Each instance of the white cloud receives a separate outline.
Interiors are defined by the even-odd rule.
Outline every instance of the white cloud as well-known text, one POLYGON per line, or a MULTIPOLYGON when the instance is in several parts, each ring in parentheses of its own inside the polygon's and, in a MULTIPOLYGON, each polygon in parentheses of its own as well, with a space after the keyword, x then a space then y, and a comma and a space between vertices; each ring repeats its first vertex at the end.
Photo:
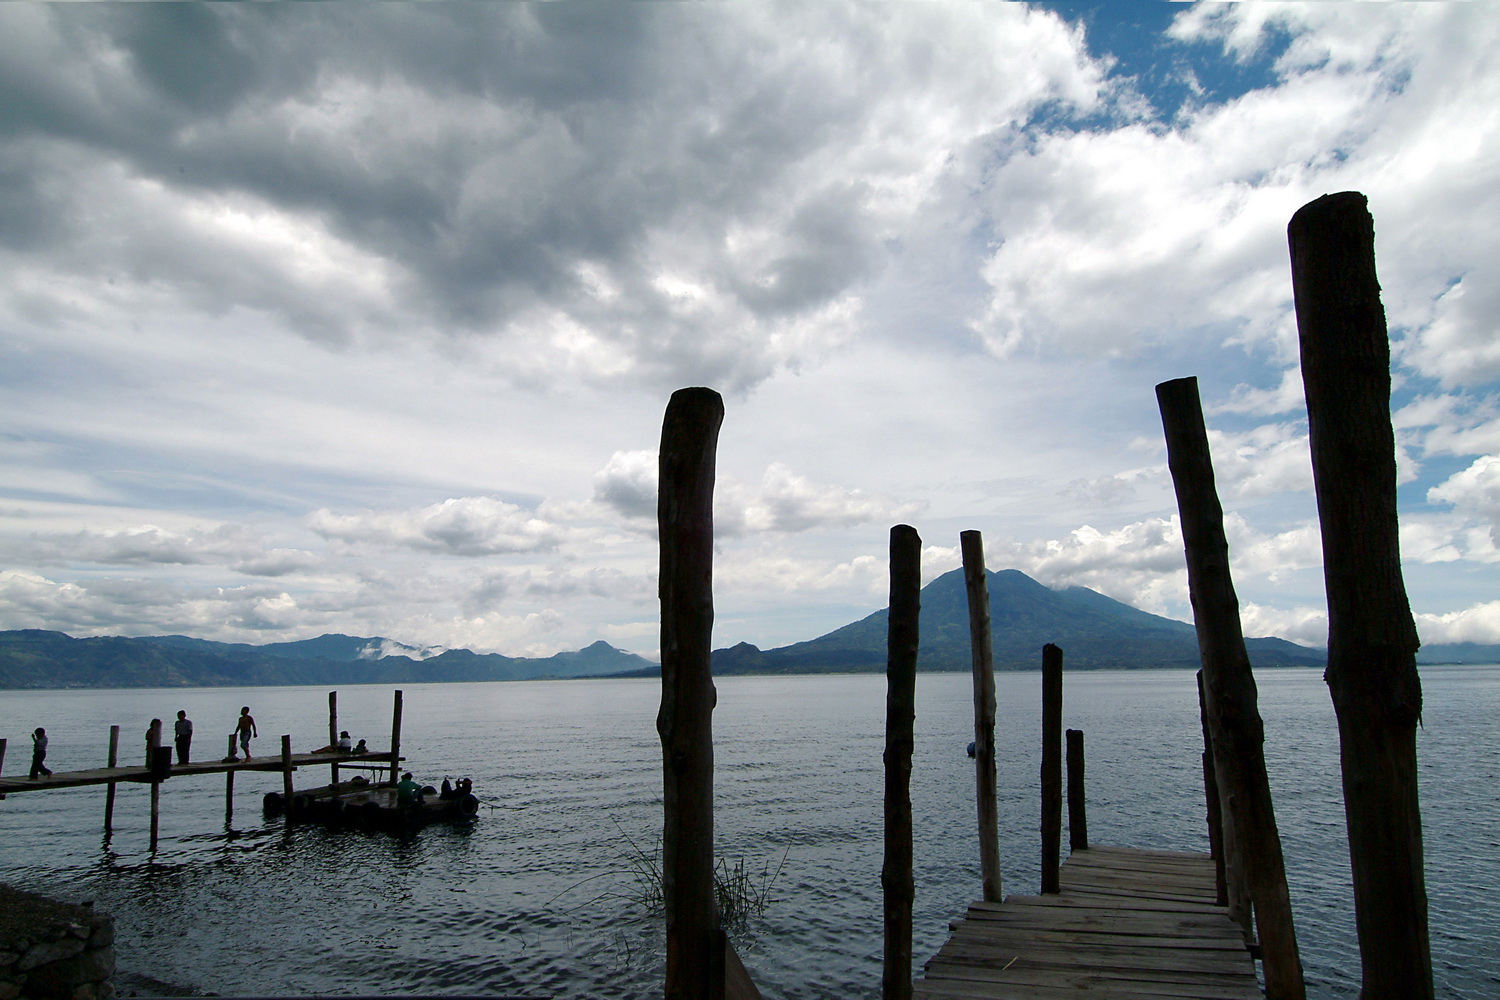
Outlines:
POLYGON ((1419 613, 1414 616, 1419 634, 1424 644, 1463 643, 1500 644, 1500 601, 1489 601, 1444 614, 1427 614, 1419 613))
POLYGON ((405 511, 370 511, 342 516, 324 508, 307 516, 306 525, 321 537, 346 543, 406 548, 461 556, 476 556, 545 551, 557 548, 564 535, 558 527, 529 514, 515 505, 489 497, 460 497, 405 511))

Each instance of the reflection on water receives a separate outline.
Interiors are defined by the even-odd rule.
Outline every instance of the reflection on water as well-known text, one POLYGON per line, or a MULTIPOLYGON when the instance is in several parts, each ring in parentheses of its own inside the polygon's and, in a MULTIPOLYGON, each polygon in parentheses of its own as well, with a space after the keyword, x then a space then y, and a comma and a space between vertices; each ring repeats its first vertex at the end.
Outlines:
MULTIPOLYGON (((173 778, 163 789, 161 850, 147 853, 147 788, 120 785, 113 836, 100 841, 104 793, 97 788, 19 795, 0 805, 0 878, 21 887, 96 904, 117 918, 121 986, 148 994, 179 986, 224 994, 485 993, 628 998, 660 993, 663 941, 641 880, 639 855, 660 849, 660 752, 653 726, 659 689, 654 681, 567 681, 406 687, 403 752, 422 781, 470 775, 485 806, 473 826, 433 826, 405 838, 372 831, 290 828, 261 816, 260 799, 281 784, 276 773, 239 773, 227 826, 223 777, 173 778)), ((737 934, 737 946, 768 998, 879 996, 883 677, 722 678, 716 721, 717 853, 755 873, 780 866, 767 907, 737 934)), ((1500 669, 1427 670, 1422 776, 1435 963, 1441 997, 1500 996, 1500 963, 1493 954, 1500 816, 1493 794, 1500 772, 1493 720, 1500 705, 1500 669)), ((1188 671, 1070 674, 1065 697, 1065 725, 1087 732, 1090 831, 1096 842, 1204 850, 1196 691, 1188 671)), ((1354 997, 1358 983, 1333 714, 1316 671, 1278 671, 1260 677, 1267 752, 1312 996, 1354 997)), ((920 675, 913 782, 918 960, 933 953, 978 887, 971 763, 963 751, 973 732, 967 675, 920 675)), ((99 765, 110 726, 187 710, 206 740, 218 719, 227 733, 240 704, 252 704, 268 746, 290 731, 296 749, 312 748, 328 728, 320 691, 272 689, 6 693, 0 736, 47 725, 56 769, 99 765)), ((1035 892, 1038 868, 1039 674, 999 675, 1002 859, 1006 892, 1035 892)), ((390 690, 357 687, 340 690, 340 725, 379 746, 390 730, 390 690)))

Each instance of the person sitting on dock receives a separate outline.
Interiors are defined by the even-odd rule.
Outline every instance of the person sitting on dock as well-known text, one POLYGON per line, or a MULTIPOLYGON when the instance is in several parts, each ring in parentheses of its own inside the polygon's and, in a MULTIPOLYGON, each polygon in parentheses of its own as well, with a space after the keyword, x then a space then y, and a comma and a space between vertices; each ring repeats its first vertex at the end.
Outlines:
POLYGON ((352 753, 357 754, 364 754, 368 753, 367 741, 365 739, 361 738, 353 749, 352 753))
POLYGON ((405 772, 396 787, 396 804, 398 809, 411 809, 421 805, 421 786, 413 780, 411 772, 405 772))
POLYGON ((190 750, 193 728, 191 720, 187 719, 185 710, 178 710, 177 719, 174 725, 174 735, 178 764, 185 765, 189 763, 190 750))
POLYGON ((258 732, 254 718, 250 714, 250 707, 246 706, 241 708, 241 713, 236 725, 236 732, 245 760, 250 760, 249 745, 252 737, 258 737, 258 732))
POLYGON ((338 751, 345 753, 351 752, 352 746, 352 740, 348 731, 341 731, 337 743, 337 747, 338 751))
POLYGON ((33 743, 33 752, 29 780, 36 780, 39 776, 43 778, 50 777, 53 772, 44 765, 48 743, 48 738, 44 728, 38 726, 32 735, 33 743))

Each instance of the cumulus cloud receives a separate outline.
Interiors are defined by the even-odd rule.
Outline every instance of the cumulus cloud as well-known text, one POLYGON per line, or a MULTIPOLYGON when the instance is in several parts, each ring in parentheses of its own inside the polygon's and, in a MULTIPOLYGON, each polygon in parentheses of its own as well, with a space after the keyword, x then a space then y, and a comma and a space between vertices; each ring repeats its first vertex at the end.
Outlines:
POLYGON ((1500 456, 1486 455, 1475 460, 1470 466, 1430 489, 1427 494, 1429 501, 1451 505, 1461 513, 1479 519, 1487 524, 1492 539, 1500 543, 1500 488, 1500 456))
MULTIPOLYGON (((1378 10, 1332 5, 1198 5, 1181 13, 1172 33, 1186 44, 1219 44, 1234 57, 1248 62, 1275 37, 1286 45, 1274 66, 1274 83, 1227 101, 1190 108, 1171 123, 1052 133, 1026 145, 1000 145, 983 198, 995 243, 981 270, 991 294, 974 325, 994 352, 1004 355, 1021 347, 1076 353, 1127 354, 1157 344, 1203 337, 1232 338, 1288 364, 1296 360, 1284 226, 1297 207, 1323 192, 1357 188, 1369 194, 1376 219, 1386 306, 1394 328, 1413 330, 1414 346, 1404 357, 1423 372, 1455 384, 1472 384, 1496 377, 1491 294, 1500 241, 1475 203, 1490 204, 1486 178, 1494 175, 1500 81, 1480 68, 1497 39, 1497 27, 1476 8, 1393 5, 1378 10)), ((1291 405, 1295 389, 1285 381, 1274 393, 1244 393, 1238 405, 1266 412, 1291 405)))
POLYGON ((615 452, 606 464, 593 478, 593 499, 627 518, 655 518, 657 511, 658 457, 655 451, 615 452))
POLYGON ((1419 613, 1414 615, 1418 632, 1424 644, 1461 643, 1500 644, 1500 601, 1488 601, 1446 614, 1427 614, 1419 613))
POLYGON ((337 514, 325 508, 308 515, 306 525, 321 537, 345 543, 409 549, 460 556, 480 556, 553 550, 562 542, 563 532, 556 526, 533 516, 515 505, 489 497, 462 497, 404 511, 368 511, 356 514, 337 514))
POLYGON ((746 499, 735 517, 744 531, 793 533, 817 529, 893 522, 911 518, 922 509, 922 505, 868 496, 861 491, 813 483, 778 462, 767 468, 759 494, 746 499))

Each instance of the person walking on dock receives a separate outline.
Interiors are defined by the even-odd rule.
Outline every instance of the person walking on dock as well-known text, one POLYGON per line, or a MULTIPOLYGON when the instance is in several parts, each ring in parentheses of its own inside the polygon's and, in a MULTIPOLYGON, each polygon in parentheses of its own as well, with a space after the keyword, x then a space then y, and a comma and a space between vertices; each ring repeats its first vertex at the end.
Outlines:
POLYGON ((189 763, 190 747, 193 731, 193 723, 187 718, 185 710, 178 710, 177 719, 174 725, 174 734, 178 765, 185 765, 189 763))
POLYGON ((44 765, 48 743, 48 738, 44 728, 38 726, 32 734, 33 744, 33 752, 29 780, 35 780, 39 777, 50 777, 53 772, 44 765))
POLYGON ((249 745, 252 737, 258 737, 258 732, 254 718, 250 714, 250 707, 246 706, 241 708, 241 713, 236 726, 236 732, 245 760, 250 760, 249 745))

